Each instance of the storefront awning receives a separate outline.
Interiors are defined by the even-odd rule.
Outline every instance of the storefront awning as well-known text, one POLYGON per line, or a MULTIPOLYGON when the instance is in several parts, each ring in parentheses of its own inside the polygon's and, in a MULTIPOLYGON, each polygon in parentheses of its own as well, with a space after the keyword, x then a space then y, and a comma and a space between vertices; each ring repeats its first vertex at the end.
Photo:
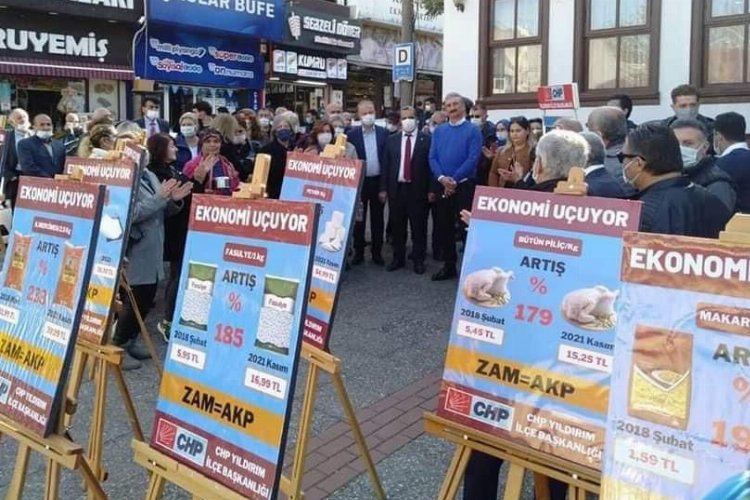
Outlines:
POLYGON ((128 80, 134 80, 134 74, 132 68, 125 66, 104 65, 95 63, 58 61, 26 58, 0 58, 0 75, 5 74, 39 76, 85 79, 128 80))

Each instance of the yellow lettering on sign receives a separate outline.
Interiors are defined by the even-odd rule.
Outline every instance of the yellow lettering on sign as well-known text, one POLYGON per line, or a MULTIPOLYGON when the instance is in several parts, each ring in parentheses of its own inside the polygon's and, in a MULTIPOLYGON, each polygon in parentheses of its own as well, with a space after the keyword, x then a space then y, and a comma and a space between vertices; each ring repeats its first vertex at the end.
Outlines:
POLYGON ((334 297, 333 295, 319 288, 311 288, 310 294, 309 305, 326 313, 329 314, 332 312, 334 297))
POLYGON ((609 388, 589 381, 561 373, 552 372, 530 366, 451 345, 446 356, 446 370, 452 370, 467 376, 480 378, 536 395, 540 395, 597 413, 606 414, 608 404, 609 388))
POLYGON ((112 293, 112 289, 106 286, 90 283, 87 292, 87 302, 95 304, 107 308, 111 306, 113 294, 112 293))
POLYGON ((172 373, 165 373, 163 377, 159 397, 228 427, 233 428, 271 446, 279 446, 283 428, 283 416, 271 412, 267 410, 239 400, 229 395, 206 386, 195 381, 180 377, 172 373))
POLYGON ((50 352, 21 340, 6 333, 0 333, 0 358, 8 361, 19 367, 37 375, 53 383, 59 381, 62 368, 62 359, 50 352))

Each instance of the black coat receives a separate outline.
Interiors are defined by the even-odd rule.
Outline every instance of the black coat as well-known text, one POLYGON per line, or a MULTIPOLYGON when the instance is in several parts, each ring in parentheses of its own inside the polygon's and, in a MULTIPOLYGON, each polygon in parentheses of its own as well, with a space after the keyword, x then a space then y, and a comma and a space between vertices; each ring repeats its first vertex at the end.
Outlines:
POLYGON ((738 195, 736 205, 736 210, 743 213, 750 213, 750 150, 744 149, 736 149, 727 154, 716 159, 716 165, 732 177, 735 183, 738 195))
POLYGON ((279 199, 283 182, 288 149, 276 140, 273 140, 260 150, 260 154, 267 154, 271 156, 271 163, 266 186, 267 196, 272 199, 279 199))
MULTIPOLYGON (((165 213, 165 224, 164 255, 163 260, 166 262, 181 262, 184 252, 189 223, 191 199, 191 195, 189 195, 182 200, 182 207, 180 211, 170 216, 165 213)), ((151 170, 157 177, 160 182, 174 178, 182 183, 190 181, 185 175, 172 166, 156 166, 150 163, 147 168, 151 170)))
POLYGON ((588 190, 587 195, 592 196, 610 198, 624 198, 627 196, 625 191, 623 190, 622 185, 607 169, 603 167, 586 174, 585 181, 588 185, 588 190))
MULTIPOLYGON (((412 184, 416 191, 426 197, 432 182, 432 177, 429 162, 430 138, 420 132, 414 132, 411 137, 415 142, 412 155, 412 184)), ((402 134, 398 133, 390 136, 387 141, 383 157, 383 163, 381 167, 380 190, 387 191, 389 197, 395 197, 398 189, 398 178, 401 162, 401 154, 402 134)))
MULTIPOLYGON (((166 134, 170 133, 170 127, 169 122, 158 117, 157 121, 159 129, 159 133, 166 134)), ((145 118, 141 117, 135 121, 142 129, 147 131, 146 127, 145 118)))
POLYGON ((716 238, 723 229, 732 215, 722 201, 702 187, 694 183, 684 176, 678 176, 659 181, 637 194, 634 198, 643 203, 640 227, 641 232, 699 237, 716 238))

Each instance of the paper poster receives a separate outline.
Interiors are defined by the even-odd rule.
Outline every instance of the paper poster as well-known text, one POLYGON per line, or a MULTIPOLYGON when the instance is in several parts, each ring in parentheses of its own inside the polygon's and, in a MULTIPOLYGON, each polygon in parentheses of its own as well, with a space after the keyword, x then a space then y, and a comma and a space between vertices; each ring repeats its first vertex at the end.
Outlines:
POLYGON ((341 276, 345 263, 349 239, 351 235, 362 176, 362 161, 356 160, 321 158, 317 155, 288 153, 280 200, 318 202, 322 208, 318 229, 310 296, 304 330, 304 340, 315 347, 326 350, 329 344, 331 327, 335 313, 341 276))
POLYGON ((84 182, 105 185, 106 192, 98 237, 94 254, 94 263, 86 297, 85 305, 79 329, 79 339, 98 344, 105 342, 111 313, 118 286, 120 266, 127 247, 131 213, 135 190, 138 183, 141 158, 141 150, 127 145, 125 154, 121 160, 103 160, 68 157, 66 161, 65 173, 70 173, 75 166, 84 170, 84 182))
POLYGON ((316 231, 318 207, 314 204, 266 200, 254 201, 209 195, 194 195, 181 277, 151 442, 153 447, 248 498, 265 499, 275 496, 278 487, 299 355, 316 231))
POLYGON ((622 263, 623 290, 620 302, 607 429, 607 440, 602 495, 603 499, 662 500, 694 499, 711 500, 747 499, 750 494, 748 465, 750 456, 750 263, 747 246, 720 243, 714 240, 628 232, 625 236, 622 263))
POLYGON ((601 468, 605 421, 613 356, 614 329, 618 321, 615 309, 618 299, 622 231, 638 229, 640 205, 635 202, 483 187, 476 190, 457 297, 437 414, 488 433, 593 469, 601 468))
POLYGON ((84 302, 83 290, 88 286, 97 234, 104 188, 100 186, 72 181, 63 181, 21 176, 9 243, 0 279, 0 413, 44 438, 53 432, 63 400, 68 368, 73 352, 84 302))

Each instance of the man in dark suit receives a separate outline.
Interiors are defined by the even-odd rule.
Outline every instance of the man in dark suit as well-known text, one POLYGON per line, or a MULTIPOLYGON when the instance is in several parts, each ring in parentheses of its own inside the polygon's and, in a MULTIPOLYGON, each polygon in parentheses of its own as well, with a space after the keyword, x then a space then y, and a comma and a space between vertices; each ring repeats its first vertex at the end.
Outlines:
POLYGON ((17 108, 12 110, 8 117, 9 123, 13 126, 13 130, 6 133, 5 144, 4 160, 2 164, 2 173, 5 184, 5 197, 10 200, 12 206, 14 206, 17 192, 19 171, 18 166, 18 160, 17 147, 19 142, 31 135, 28 113, 23 109, 17 108))
POLYGON ((735 112, 722 113, 716 117, 715 126, 714 148, 717 154, 716 165, 732 177, 737 188, 736 211, 743 213, 750 213, 750 153, 746 138, 746 122, 743 116, 735 112))
POLYGON ((375 108, 373 102, 369 100, 362 100, 358 106, 358 115, 362 125, 352 129, 348 136, 348 140, 356 149, 358 158, 363 160, 366 170, 364 182, 361 193, 361 200, 363 204, 363 220, 355 223, 354 232, 354 244, 355 254, 352 264, 357 265, 364 262, 365 230, 367 215, 369 210, 372 244, 371 249, 373 262, 378 265, 383 265, 382 251, 384 227, 384 205, 379 196, 381 181, 381 177, 385 146, 389 134, 387 130, 375 124, 375 108))
POLYGON ((415 273, 422 274, 426 271, 424 263, 426 251, 428 200, 428 193, 431 183, 431 173, 429 165, 430 138, 418 131, 415 108, 408 106, 401 109, 401 132, 392 134, 388 139, 384 156, 384 160, 380 183, 380 202, 388 200, 394 252, 393 261, 386 267, 389 272, 405 267, 407 221, 411 230, 413 246, 412 253, 415 273))
POLYGON ((135 121, 142 129, 146 131, 146 137, 147 139, 154 135, 161 133, 168 134, 170 130, 170 124, 165 120, 159 118, 160 108, 160 102, 158 98, 149 96, 144 98, 141 109, 142 117, 135 121))
POLYGON ((43 113, 34 117, 33 123, 34 135, 18 142, 18 163, 22 175, 51 178, 63 172, 65 161, 65 146, 61 140, 52 139, 53 131, 51 118, 43 113))
POLYGON ((585 180, 588 185, 588 195, 593 196, 611 198, 625 198, 627 195, 619 181, 604 167, 605 155, 606 156, 604 143, 598 134, 591 132, 585 132, 580 134, 587 142, 589 146, 588 165, 584 168, 585 176, 585 180))

